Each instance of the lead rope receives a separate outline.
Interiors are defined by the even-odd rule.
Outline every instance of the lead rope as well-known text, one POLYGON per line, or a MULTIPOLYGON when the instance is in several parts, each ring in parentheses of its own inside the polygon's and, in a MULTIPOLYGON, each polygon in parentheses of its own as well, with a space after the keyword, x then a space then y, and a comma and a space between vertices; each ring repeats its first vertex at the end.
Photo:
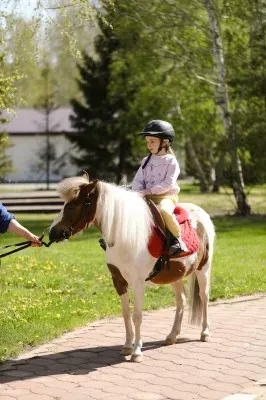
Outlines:
MULTIPOLYGON (((20 247, 0 255, 0 259, 7 256, 31 246, 32 241, 23 241, 25 242, 21 242, 10 245, 7 245, 0 248, 0 251, 6 249, 10 247, 20 247)), ((51 241, 48 243, 46 243, 43 239, 45 232, 46 231, 50 228, 49 227, 44 230, 42 235, 39 239, 41 242, 45 247, 49 247, 52 243, 51 241)))

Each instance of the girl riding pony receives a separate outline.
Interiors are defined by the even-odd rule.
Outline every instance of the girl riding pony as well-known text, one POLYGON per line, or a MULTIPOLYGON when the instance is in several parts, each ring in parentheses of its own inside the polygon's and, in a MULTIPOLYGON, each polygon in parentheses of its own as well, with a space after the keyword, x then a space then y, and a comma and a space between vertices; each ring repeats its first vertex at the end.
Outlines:
POLYGON ((171 144, 175 136, 173 126, 168 122, 160 120, 151 120, 144 128, 141 134, 145 139, 150 154, 142 160, 141 164, 132 182, 132 190, 140 192, 144 196, 146 196, 154 202, 160 210, 166 226, 175 238, 174 242, 169 249, 170 254, 176 256, 188 250, 181 238, 181 232, 179 224, 174 216, 173 212, 178 202, 178 195, 180 189, 176 182, 180 172, 180 167, 172 149, 171 144))

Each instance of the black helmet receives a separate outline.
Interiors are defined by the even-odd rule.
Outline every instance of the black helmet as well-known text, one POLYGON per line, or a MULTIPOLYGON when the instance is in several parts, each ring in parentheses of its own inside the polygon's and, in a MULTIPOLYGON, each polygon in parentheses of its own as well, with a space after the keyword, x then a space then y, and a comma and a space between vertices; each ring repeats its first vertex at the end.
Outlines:
POLYGON ((168 122, 160 120, 152 120, 146 125, 141 133, 142 136, 148 136, 157 137, 163 139, 168 139, 171 143, 175 137, 175 133, 172 125, 168 122))

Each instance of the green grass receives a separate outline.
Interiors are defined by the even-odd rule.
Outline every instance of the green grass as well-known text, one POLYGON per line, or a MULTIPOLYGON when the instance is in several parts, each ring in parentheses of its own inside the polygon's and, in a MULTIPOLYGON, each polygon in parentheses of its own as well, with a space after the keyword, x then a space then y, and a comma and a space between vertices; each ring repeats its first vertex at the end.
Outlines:
POLYGON ((239 295, 243 295, 252 294, 260 292, 266 292, 266 248, 265 243, 266 221, 265 217, 240 218, 232 217, 230 218, 218 218, 214 219, 217 234, 212 274, 211 297, 212 301, 218 298, 230 298, 239 295))
MULTIPOLYGON (((191 202, 196 204, 202 207, 213 216, 228 214, 234 214, 236 210, 236 206, 235 199, 232 192, 232 189, 228 187, 221 187, 220 192, 218 193, 204 194, 200 193, 200 188, 192 184, 181 184, 181 191, 179 197, 181 202, 191 202)), ((266 184, 264 185, 249 187, 246 190, 248 203, 250 204, 253 214, 266 214, 266 184)))
MULTIPOLYGON (((121 315, 119 298, 113 286, 111 278, 106 266, 104 253, 98 244, 99 232, 93 228, 65 243, 55 244, 48 248, 30 248, 2 259, 2 265, 0 271, 0 288, 1 292, 0 303, 0 360, 5 360, 32 346, 45 342, 69 330, 106 316, 121 315)), ((211 291, 211 300, 261 292, 266 292, 266 279, 265 268, 266 250, 265 241, 266 223, 265 218, 257 216, 252 218, 218 217, 214 219, 217 235, 213 268, 211 291)), ((145 310, 174 305, 174 297, 168 285, 146 289, 144 303, 145 310)), ((218 206, 227 212, 223 195, 217 201, 217 195, 201 195, 194 189, 188 189, 188 193, 184 189, 181 201, 192 201, 203 206, 210 212, 218 206)), ((17 215, 17 219, 38 235, 50 224, 55 215, 17 215)), ((1 245, 19 242, 18 238, 9 234, 1 235, 1 245)))

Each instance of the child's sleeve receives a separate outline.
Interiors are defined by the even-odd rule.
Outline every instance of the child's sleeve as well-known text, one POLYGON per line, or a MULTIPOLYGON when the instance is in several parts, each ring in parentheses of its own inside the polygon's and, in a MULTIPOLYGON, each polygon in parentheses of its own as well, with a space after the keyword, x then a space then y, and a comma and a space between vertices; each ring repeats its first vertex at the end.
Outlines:
POLYGON ((138 170, 132 182, 132 190, 135 191, 141 191, 145 189, 146 187, 144 179, 143 171, 142 166, 143 163, 141 163, 141 165, 138 170))

